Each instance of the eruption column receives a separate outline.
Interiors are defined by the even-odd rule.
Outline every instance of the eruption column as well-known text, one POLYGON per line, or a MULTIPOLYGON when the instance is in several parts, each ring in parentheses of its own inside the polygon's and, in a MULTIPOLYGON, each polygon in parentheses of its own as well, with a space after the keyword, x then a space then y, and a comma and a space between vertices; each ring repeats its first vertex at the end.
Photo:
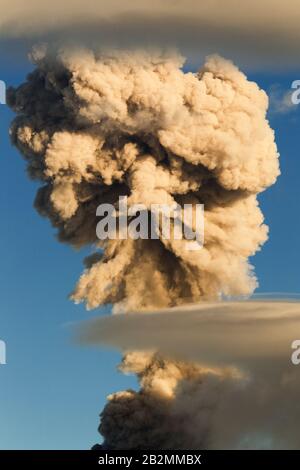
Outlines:
MULTIPOLYGON (((279 173, 278 156, 273 133, 266 118, 268 102, 266 94, 231 63, 217 56, 211 56, 197 73, 183 72, 183 58, 176 53, 124 51, 98 51, 61 48, 51 50, 40 46, 33 51, 31 56, 36 67, 22 86, 8 91, 8 102, 17 115, 11 127, 11 139, 27 160, 29 176, 42 182, 34 204, 41 215, 48 217, 58 232, 59 240, 77 247, 93 244, 97 251, 86 260, 86 267, 71 297, 77 302, 85 301, 89 309, 112 302, 115 311, 144 310, 227 296, 250 294, 258 284, 248 260, 268 238, 256 195, 275 182, 279 173), (117 203, 120 196, 128 195, 128 205, 143 204, 151 211, 151 204, 204 204, 205 216, 204 247, 198 251, 185 250, 185 240, 166 239, 110 240, 100 242, 96 236, 96 210, 100 203, 117 203)), ((140 376, 142 388, 140 392, 123 392, 112 397, 104 411, 101 428, 107 447, 114 448, 156 446, 178 448, 188 444, 209 446, 207 427, 212 408, 224 383, 237 378, 224 371, 206 371, 198 365, 180 363, 139 353, 129 368, 140 376), (180 429, 179 422, 201 415, 201 429, 195 442, 180 429), (111 423, 124 423, 116 430, 111 427, 111 423), (189 396, 194 407, 192 412, 188 408, 189 396), (172 429, 174 439, 170 442, 168 429, 172 429), (145 426, 152 431, 142 432, 145 426)), ((132 360, 133 355, 126 355, 124 365, 132 360)))

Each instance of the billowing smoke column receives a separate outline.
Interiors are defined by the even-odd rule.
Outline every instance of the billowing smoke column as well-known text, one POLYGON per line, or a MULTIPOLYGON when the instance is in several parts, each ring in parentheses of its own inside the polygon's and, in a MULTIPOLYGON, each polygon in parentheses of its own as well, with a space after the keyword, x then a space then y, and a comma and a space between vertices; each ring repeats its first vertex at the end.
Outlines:
MULTIPOLYGON (((59 239, 76 247, 94 243, 98 251, 86 260, 86 268, 72 296, 75 302, 86 301, 88 309, 111 302, 117 311, 144 310, 233 295, 246 295, 252 292, 257 283, 247 259, 256 252, 268 236, 256 195, 275 182, 279 173, 278 158, 273 132, 266 119, 268 97, 230 62, 216 56, 209 57, 198 73, 183 73, 183 59, 176 54, 115 51, 102 53, 89 50, 62 49, 50 51, 43 47, 34 50, 31 56, 37 68, 29 75, 26 83, 8 93, 9 104, 18 114, 11 127, 12 140, 26 158, 30 177, 44 182, 36 197, 36 207, 41 214, 48 217, 57 229, 59 239), (166 239, 161 235, 158 240, 134 239, 99 241, 96 236, 96 208, 102 203, 117 203, 119 196, 128 195, 128 206, 143 204, 150 210, 152 204, 205 204, 205 247, 197 251, 187 251, 184 240, 166 239)), ((137 373, 141 382, 141 390, 124 392, 112 396, 104 410, 100 429, 107 448, 167 448, 210 447, 210 428, 219 397, 227 382, 241 384, 244 380, 232 371, 206 369, 195 364, 180 362, 141 352, 127 354, 122 369, 137 373)))
POLYGON ((216 56, 210 57, 197 74, 182 72, 183 59, 175 54, 124 52, 95 53, 89 50, 59 50, 53 53, 40 46, 31 55, 38 68, 28 76, 27 82, 9 93, 9 103, 18 115, 11 128, 12 139, 28 161, 28 171, 31 177, 43 181, 44 185, 37 194, 36 206, 41 214, 47 216, 58 230, 60 240, 78 247, 93 243, 102 250, 87 259, 87 268, 74 291, 73 300, 86 302, 89 309, 111 302, 118 311, 177 305, 183 302, 214 298, 221 295, 248 295, 256 287, 256 280, 248 263, 248 257, 254 254, 267 237, 267 230, 255 196, 274 182, 279 173, 277 153, 273 133, 265 117, 268 101, 266 94, 250 81, 230 62, 216 56), (162 237, 158 240, 111 240, 99 242, 96 236, 96 207, 103 202, 115 203, 121 195, 128 195, 128 206, 140 202, 150 208, 150 204, 204 203, 205 217, 205 247, 197 252, 185 249, 184 240, 167 240, 162 237))
MULTIPOLYGON (((226 402, 226 391, 238 390, 242 385, 244 379, 235 369, 211 369, 203 367, 195 363, 191 363, 166 359, 155 353, 148 353, 134 352, 126 355, 120 368, 125 373, 136 373, 139 379, 141 388, 139 392, 129 390, 116 393, 108 397, 108 403, 101 414, 102 419, 99 429, 100 433, 106 438, 104 445, 109 449, 202 449, 211 447, 211 440, 216 441, 212 424, 217 404, 219 404, 221 396, 226 402)), ((235 440, 230 436, 231 443, 235 440)))

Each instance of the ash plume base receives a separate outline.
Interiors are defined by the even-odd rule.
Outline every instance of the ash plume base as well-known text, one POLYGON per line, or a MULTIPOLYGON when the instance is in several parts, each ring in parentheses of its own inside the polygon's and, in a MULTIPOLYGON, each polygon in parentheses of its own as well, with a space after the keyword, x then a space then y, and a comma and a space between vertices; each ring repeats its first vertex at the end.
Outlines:
POLYGON ((77 334, 81 344, 115 347, 126 353, 120 368, 125 373, 135 373, 140 380, 139 392, 129 390, 110 395, 107 404, 102 413, 99 430, 104 437, 104 446, 113 449, 156 449, 298 449, 300 444, 299 433, 300 408, 297 404, 300 390, 300 371, 291 361, 292 350, 291 346, 300 331, 300 302, 296 297, 289 301, 280 299, 209 303, 164 310, 143 315, 136 313, 95 319, 80 325, 77 334))

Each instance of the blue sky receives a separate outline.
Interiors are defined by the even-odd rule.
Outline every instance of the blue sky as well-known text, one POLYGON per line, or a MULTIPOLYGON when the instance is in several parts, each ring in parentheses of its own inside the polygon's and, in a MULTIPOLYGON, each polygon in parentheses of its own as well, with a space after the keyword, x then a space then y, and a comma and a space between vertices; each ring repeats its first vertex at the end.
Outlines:
MULTIPOLYGON (((101 312, 86 312, 83 306, 75 306, 67 297, 82 270, 82 260, 88 250, 76 252, 69 247, 58 243, 48 221, 40 217, 32 207, 37 185, 28 180, 24 172, 25 165, 17 151, 10 144, 8 134, 9 124, 13 116, 6 106, 0 105, 0 161, 2 181, 0 187, 0 208, 2 225, 0 251, 1 266, 0 275, 0 338, 7 343, 7 365, 0 367, 0 449, 81 449, 88 448, 100 439, 97 430, 99 422, 98 415, 104 405, 106 395, 118 390, 136 386, 136 379, 119 374, 115 369, 121 356, 116 352, 77 346, 72 340, 71 323, 86 319, 101 312)), ((255 265, 260 284, 258 292, 278 292, 293 293, 299 291, 300 267, 300 251, 297 246, 300 235, 300 224, 298 213, 300 194, 299 175, 300 171, 299 150, 299 107, 285 114, 271 113, 270 119, 281 156, 281 166, 282 174, 277 184, 260 196, 261 206, 270 229, 270 239, 252 261, 255 265)), ((1 60, 0 78, 8 84, 22 83, 31 66, 24 60, 14 61, 3 53, 1 60)), ((248 77, 258 82, 261 87, 268 91, 275 83, 284 91, 288 91, 293 80, 300 79, 300 72, 277 74, 273 72, 255 73, 249 72, 248 77)))

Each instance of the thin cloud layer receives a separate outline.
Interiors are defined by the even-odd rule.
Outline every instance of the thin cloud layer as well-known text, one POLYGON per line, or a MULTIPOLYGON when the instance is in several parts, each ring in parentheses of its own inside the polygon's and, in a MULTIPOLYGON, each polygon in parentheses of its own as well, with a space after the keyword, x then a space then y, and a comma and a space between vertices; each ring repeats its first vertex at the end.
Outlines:
POLYGON ((2 0, 0 25, 2 37, 44 37, 48 34, 57 37, 78 39, 82 42, 84 38, 92 38, 102 45, 126 46, 135 45, 141 47, 146 44, 162 46, 176 46, 194 62, 196 55, 216 52, 227 55, 241 63, 269 64, 278 65, 282 64, 295 65, 298 55, 300 11, 297 0, 286 3, 279 0, 248 0, 241 2, 234 0, 226 0, 226 8, 222 0, 207 1, 189 0, 178 2, 171 0, 155 0, 150 3, 143 0, 115 0, 108 2, 101 0, 92 0, 84 2, 77 0, 69 0, 67 6, 57 0, 50 2, 11 0, 2 0))

